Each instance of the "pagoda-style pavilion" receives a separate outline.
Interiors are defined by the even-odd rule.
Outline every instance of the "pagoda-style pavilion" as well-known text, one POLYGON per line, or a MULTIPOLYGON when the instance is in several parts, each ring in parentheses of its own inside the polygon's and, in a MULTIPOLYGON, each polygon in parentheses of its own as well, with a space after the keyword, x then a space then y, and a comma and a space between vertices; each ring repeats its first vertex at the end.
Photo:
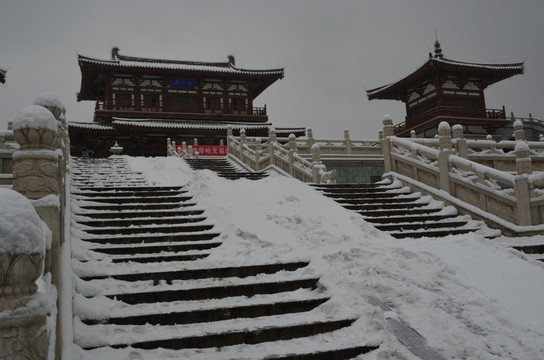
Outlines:
MULTIPOLYGON (((188 144, 193 144, 195 138, 200 145, 219 145, 221 140, 226 139, 227 127, 231 125, 235 134, 244 128, 248 136, 266 136, 271 125, 268 121, 267 108, 254 106, 254 99, 276 81, 283 78, 285 69, 252 70, 236 67, 234 56, 228 56, 228 62, 198 62, 144 58, 120 55, 118 48, 113 48, 110 60, 102 60, 78 55, 78 62, 82 73, 81 88, 77 97, 78 101, 96 101, 93 123, 69 123, 72 154, 79 156, 85 148, 92 150, 95 156, 108 156, 110 147, 117 141, 124 149, 125 155, 162 156, 166 154, 166 139, 170 138, 180 144, 184 141, 188 144)), ((277 133, 304 135, 304 128, 277 129, 277 133)))
POLYGON ((451 125, 458 124, 464 126, 464 133, 470 137, 482 137, 492 133, 498 128, 508 125, 510 121, 506 118, 505 109, 487 109, 484 94, 484 90, 490 85, 518 74, 522 74, 524 70, 524 63, 496 64, 485 64, 462 62, 448 59, 443 56, 440 44, 436 40, 434 56, 429 52, 429 59, 415 71, 396 82, 367 91, 368 100, 380 99, 401 100, 406 104, 406 115, 405 122, 394 126, 395 136, 407 137, 413 129, 418 137, 430 137, 435 136, 439 122, 446 121, 451 125))

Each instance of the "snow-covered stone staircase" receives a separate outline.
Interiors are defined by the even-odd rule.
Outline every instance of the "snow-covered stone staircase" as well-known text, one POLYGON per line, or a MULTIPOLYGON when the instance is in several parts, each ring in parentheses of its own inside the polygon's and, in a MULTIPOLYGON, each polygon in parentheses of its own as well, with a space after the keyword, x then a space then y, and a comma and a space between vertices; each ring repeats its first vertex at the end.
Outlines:
POLYGON ((365 344, 365 340, 353 334, 350 326, 358 319, 328 315, 320 309, 329 299, 317 276, 311 274, 307 262, 289 262, 243 265, 244 259, 227 259, 230 265, 218 266, 206 258, 214 248, 221 245, 220 236, 206 219, 204 210, 198 208, 189 194, 179 187, 152 187, 141 174, 133 173, 124 157, 106 159, 73 159, 72 216, 72 265, 75 277, 74 313, 74 343, 82 359, 143 359, 154 358, 222 359, 348 359, 375 350, 378 346, 365 344))
POLYGON ((517 250, 522 252, 531 258, 540 261, 544 262, 544 244, 536 244, 532 245, 527 245, 513 246, 513 248, 517 250))
POLYGON ((191 159, 185 159, 191 167, 196 170, 208 169, 216 172, 221 177, 233 180, 243 178, 253 180, 258 180, 268 176, 268 173, 260 171, 256 172, 243 171, 231 163, 228 159, 222 158, 193 158, 191 159))
POLYGON ((446 206, 441 202, 433 200, 430 196, 423 196, 419 193, 412 193, 408 187, 402 187, 400 183, 387 183, 314 185, 318 190, 322 191, 324 195, 333 199, 346 208, 357 212, 378 229, 388 232, 393 236, 397 238, 432 237, 439 237, 456 234, 462 234, 470 232, 480 232, 486 236, 491 237, 500 235, 500 232, 489 229, 483 222, 475 221, 468 215, 458 215, 457 210, 450 206, 446 206))

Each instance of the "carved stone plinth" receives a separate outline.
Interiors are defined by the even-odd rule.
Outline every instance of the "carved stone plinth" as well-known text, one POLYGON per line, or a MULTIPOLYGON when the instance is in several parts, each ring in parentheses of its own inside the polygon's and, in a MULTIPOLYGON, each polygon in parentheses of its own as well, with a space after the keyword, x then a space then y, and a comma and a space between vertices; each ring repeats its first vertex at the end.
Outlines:
POLYGON ((47 323, 46 319, 48 299, 45 294, 37 292, 38 288, 36 281, 42 274, 47 230, 28 199, 12 190, 1 188, 0 220, 0 359, 46 359, 48 350, 47 329, 47 323))
POLYGON ((4 360, 11 359, 47 359, 48 347, 47 329, 45 325, 46 321, 46 314, 36 315, 37 316, 6 319, 0 319, 0 359, 4 360))
POLYGON ((38 199, 51 194, 59 194, 58 164, 58 156, 56 152, 44 150, 40 151, 26 151, 19 151, 14 154, 13 178, 13 189, 24 195, 30 199, 38 199))

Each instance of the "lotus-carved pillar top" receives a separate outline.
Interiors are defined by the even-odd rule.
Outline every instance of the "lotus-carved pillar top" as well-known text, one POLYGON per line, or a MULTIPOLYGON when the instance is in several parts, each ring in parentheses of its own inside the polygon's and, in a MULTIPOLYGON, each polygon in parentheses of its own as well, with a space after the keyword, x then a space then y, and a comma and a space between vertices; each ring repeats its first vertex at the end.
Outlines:
POLYGON ((46 243, 51 240, 51 232, 39 217, 30 201, 18 192, 10 189, 0 188, 0 235, 0 285, 0 311, 13 309, 24 305, 24 298, 37 292, 36 280, 42 275, 46 243))
POLYGON ((50 111, 57 120, 62 121, 61 119, 65 119, 66 108, 58 96, 50 92, 46 92, 39 95, 34 101, 33 105, 38 105, 44 107, 50 111))
POLYGON ((13 128, 15 140, 20 144, 22 150, 47 149, 53 149, 57 146, 55 142, 58 130, 58 122, 50 111, 42 106, 36 105, 32 105, 23 109, 16 117, 13 122, 13 128))

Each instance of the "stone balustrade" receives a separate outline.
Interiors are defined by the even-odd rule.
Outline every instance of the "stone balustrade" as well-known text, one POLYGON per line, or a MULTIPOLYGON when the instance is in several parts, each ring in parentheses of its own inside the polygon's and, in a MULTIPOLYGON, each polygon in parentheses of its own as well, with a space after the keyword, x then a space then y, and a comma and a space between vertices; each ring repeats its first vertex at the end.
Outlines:
POLYGON ((446 122, 440 124, 437 137, 433 139, 399 138, 389 135, 390 118, 385 118, 382 145, 387 176, 398 179, 415 190, 430 194, 458 208, 461 212, 468 213, 477 218, 484 220, 490 225, 502 229, 505 233, 512 235, 544 233, 544 173, 540 167, 543 157, 544 143, 525 141, 521 122, 515 126, 515 141, 495 142, 491 139, 483 140, 468 140, 464 138, 461 127, 455 125, 452 130, 446 122))
POLYGON ((6 205, 6 199, 12 199, 12 205, 0 212, 0 222, 2 237, 0 254, 0 359, 33 359, 60 358, 63 337, 56 335, 62 333, 60 303, 64 283, 71 275, 61 273, 61 247, 68 236, 65 232, 65 212, 69 205, 69 143, 64 104, 52 93, 44 93, 35 100, 34 104, 23 109, 15 118, 11 129, 1 133, 0 148, 11 155, 11 163, 2 158, 3 171, 8 163, 12 172, 12 189, 2 189, 2 205, 6 205), (40 243, 40 250, 31 247, 21 250, 22 235, 28 243, 40 243), (36 282, 39 278, 44 287, 38 292, 36 282), (25 214, 16 214, 25 208, 25 214), (4 229, 5 224, 9 224, 9 229, 4 229))

